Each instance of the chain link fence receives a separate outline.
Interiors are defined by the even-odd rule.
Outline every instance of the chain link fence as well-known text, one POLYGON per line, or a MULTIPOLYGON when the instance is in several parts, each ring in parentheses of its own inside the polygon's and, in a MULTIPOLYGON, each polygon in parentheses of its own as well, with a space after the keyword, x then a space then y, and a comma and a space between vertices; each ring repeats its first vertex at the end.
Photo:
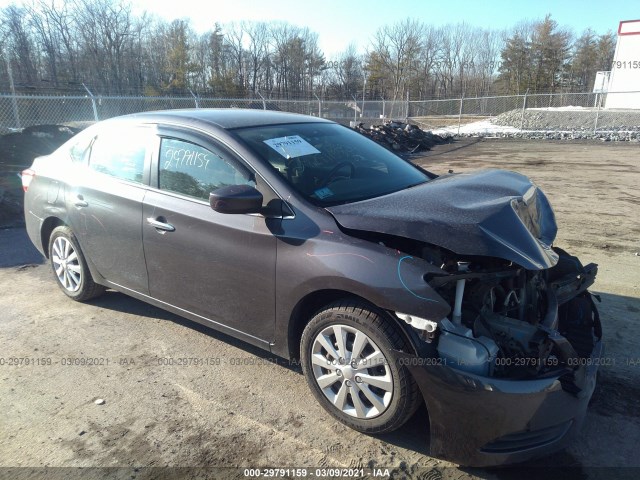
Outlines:
POLYGON ((518 131, 585 132, 640 131, 640 92, 609 93, 605 94, 587 93, 535 94, 416 101, 358 100, 354 98, 342 101, 325 101, 318 98, 307 100, 279 100, 261 98, 245 99, 229 99, 193 97, 131 97, 85 96, 49 96, 0 94, 0 134, 36 125, 51 124, 63 124, 80 125, 121 115, 145 111, 192 108, 244 108, 283 111, 323 117, 343 124, 364 123, 368 125, 381 123, 385 120, 410 120, 425 129, 447 129, 451 133, 473 133, 473 125, 492 125, 496 127, 509 127, 518 131), (607 108, 607 104, 613 105, 617 108, 607 108), (618 108, 628 104, 630 108, 618 108))

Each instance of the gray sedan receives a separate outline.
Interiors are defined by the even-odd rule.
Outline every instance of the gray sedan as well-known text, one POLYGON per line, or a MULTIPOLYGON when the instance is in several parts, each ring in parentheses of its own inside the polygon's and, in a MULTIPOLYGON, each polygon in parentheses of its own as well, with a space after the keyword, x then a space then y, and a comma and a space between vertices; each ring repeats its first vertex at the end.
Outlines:
POLYGON ((300 360, 311 392, 333 417, 362 433, 379 434, 400 428, 424 401, 430 414, 430 454, 468 465, 492 465, 521 461, 561 449, 575 438, 595 385, 597 359, 602 355, 600 319, 588 288, 594 282, 597 270, 553 245, 557 229, 554 214, 544 193, 522 174, 498 170, 437 176, 408 162, 353 130, 316 117, 247 110, 186 110, 138 114, 105 121, 84 130, 49 156, 38 158, 22 173, 27 231, 34 245, 49 259, 56 283, 70 299, 87 301, 111 288, 224 332, 283 357, 300 360))

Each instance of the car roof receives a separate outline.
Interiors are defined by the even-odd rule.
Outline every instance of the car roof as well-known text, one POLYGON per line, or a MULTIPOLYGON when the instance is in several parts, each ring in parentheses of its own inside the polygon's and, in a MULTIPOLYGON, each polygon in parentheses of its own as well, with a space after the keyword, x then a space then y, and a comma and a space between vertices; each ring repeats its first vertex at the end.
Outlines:
POLYGON ((330 121, 315 117, 299 114, 265 110, 228 108, 226 109, 187 109, 144 112, 120 117, 116 119, 129 119, 148 122, 164 122, 188 125, 199 125, 206 124, 226 129, 231 129, 258 126, 285 124, 314 123, 318 122, 327 123, 334 123, 330 121))

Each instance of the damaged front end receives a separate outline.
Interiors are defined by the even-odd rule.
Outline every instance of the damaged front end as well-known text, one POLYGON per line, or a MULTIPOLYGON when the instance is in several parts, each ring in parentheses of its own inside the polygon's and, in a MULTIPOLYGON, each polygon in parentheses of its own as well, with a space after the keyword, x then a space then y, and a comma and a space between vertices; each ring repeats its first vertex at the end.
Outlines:
POLYGON ((496 378, 523 379, 562 374, 567 388, 578 392, 580 388, 572 374, 590 355, 602 335, 599 316, 591 295, 587 289, 594 282, 597 272, 597 264, 584 266, 575 258, 556 248, 559 259, 555 266, 546 270, 528 270, 500 259, 474 258, 444 260, 442 275, 429 275, 425 280, 453 307, 451 316, 440 321, 439 335, 434 336, 439 356, 454 368, 496 378))
MULTIPOLYGON (((422 324, 421 332, 429 337, 437 348, 439 357, 455 368, 496 378, 522 379, 573 371, 576 364, 592 351, 602 334, 597 311, 586 289, 595 281, 597 265, 584 266, 574 257, 552 246, 557 232, 555 215, 544 193, 524 175, 501 170, 486 170, 472 173, 443 176, 426 183, 388 195, 354 203, 327 208, 345 232, 425 260, 439 271, 425 275, 425 281, 453 310, 447 318, 413 318, 411 325, 422 324)), ((407 321, 407 314, 396 312, 400 319, 407 321)))
POLYGON ((597 264, 582 265, 578 259, 553 245, 557 231, 555 216, 546 196, 528 178, 512 172, 492 170, 444 176, 418 186, 378 198, 327 208, 345 233, 386 247, 399 257, 397 275, 404 288, 401 266, 404 259, 420 259, 425 262, 424 291, 407 290, 425 303, 390 312, 410 326, 409 333, 418 338, 416 353, 396 351, 396 359, 408 368, 421 390, 429 411, 432 455, 467 465, 488 466, 522 461, 562 449, 578 431, 594 389, 597 369, 603 357, 602 332, 598 311, 588 290, 597 276, 597 264))
POLYGON ((426 246, 422 252, 422 258, 441 265, 442 274, 428 274, 424 279, 452 308, 451 313, 440 321, 423 323, 400 312, 397 317, 410 324, 430 348, 417 355, 397 351, 397 359, 409 368, 422 392, 429 412, 431 436, 430 451, 432 455, 466 465, 487 466, 518 462, 554 452, 568 445, 579 430, 595 385, 596 374, 603 352, 600 318, 591 293, 587 290, 594 282, 597 272, 597 264, 582 265, 578 259, 557 248, 558 263, 547 270, 528 270, 505 260, 482 257, 460 257, 436 247, 426 246))

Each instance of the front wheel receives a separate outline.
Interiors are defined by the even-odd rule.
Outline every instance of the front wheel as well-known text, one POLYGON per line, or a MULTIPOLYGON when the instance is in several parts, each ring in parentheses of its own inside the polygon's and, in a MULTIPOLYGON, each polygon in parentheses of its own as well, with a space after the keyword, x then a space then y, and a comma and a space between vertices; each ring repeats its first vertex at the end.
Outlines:
POLYGON ((343 423, 361 432, 381 434, 398 429, 407 421, 421 404, 417 385, 406 368, 393 361, 390 350, 406 350, 408 346, 395 325, 365 304, 357 302, 341 302, 330 306, 316 315, 305 328, 301 341, 302 367, 311 390, 315 397, 328 412, 343 423))
POLYGON ((104 292, 105 287, 94 282, 76 238, 71 229, 66 226, 61 226, 54 229, 50 237, 49 246, 49 259, 58 285, 67 296, 77 301, 85 301, 98 296, 104 292))

